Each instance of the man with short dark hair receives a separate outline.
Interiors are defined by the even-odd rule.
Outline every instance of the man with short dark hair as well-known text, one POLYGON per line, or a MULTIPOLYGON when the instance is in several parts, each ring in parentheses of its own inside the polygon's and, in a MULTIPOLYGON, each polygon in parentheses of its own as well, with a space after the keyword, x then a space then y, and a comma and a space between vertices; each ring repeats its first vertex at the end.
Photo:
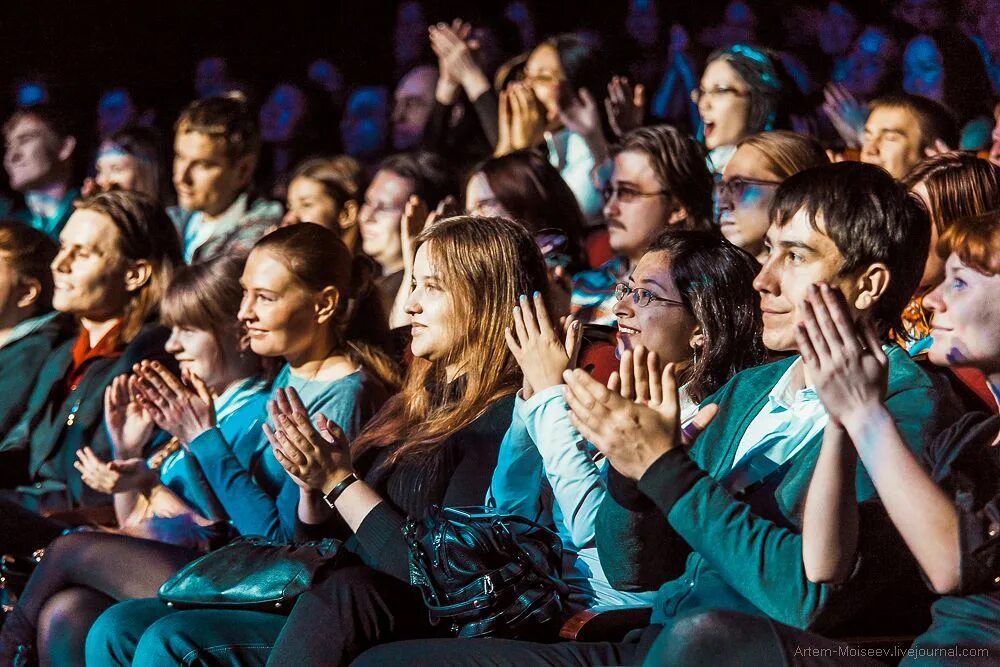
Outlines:
POLYGON ((944 106, 932 100, 915 95, 899 94, 879 98, 873 102, 864 129, 861 161, 882 167, 898 180, 902 179, 921 161, 930 153, 957 148, 959 144, 959 127, 956 119, 944 106))
POLYGON ((184 258, 188 262, 203 261, 224 253, 248 252, 255 242, 270 229, 280 224, 283 211, 281 203, 260 199, 251 202, 249 193, 260 149, 260 137, 257 116, 249 111, 244 101, 229 97, 212 97, 192 102, 181 114, 175 126, 173 181, 177 194, 178 206, 167 209, 181 236, 184 258))
MULTIPOLYGON (((892 632, 893 614, 919 614, 917 569, 880 506, 870 478, 858 470, 857 498, 865 532, 860 542, 858 565, 850 581, 839 587, 810 583, 803 569, 800 512, 823 438, 844 436, 838 426, 832 425, 798 355, 741 372, 701 405, 718 404, 719 412, 689 449, 682 445, 676 405, 665 399, 659 409, 617 396, 580 369, 567 374, 567 398, 576 427, 609 459, 607 494, 597 517, 597 547, 605 573, 614 587, 632 592, 657 590, 650 626, 623 642, 538 644, 500 640, 429 640, 383 645, 363 654, 354 665, 394 664, 404 658, 408 665, 463 665, 690 664, 695 637, 718 617, 735 611, 821 632, 892 632)), ((886 172, 867 165, 845 162, 804 171, 786 180, 776 192, 767 240, 769 258, 754 284, 761 295, 765 344, 777 352, 795 353, 805 295, 823 285, 842 290, 854 320, 871 323, 883 342, 918 283, 931 234, 926 214, 886 172)), ((912 449, 919 452, 951 417, 952 402, 900 347, 887 345, 890 361, 886 404, 912 449)))
POLYGON ((48 105, 37 105, 16 111, 3 126, 5 142, 4 166, 8 174, 11 188, 24 195, 26 208, 13 214, 20 220, 56 239, 73 210, 72 203, 79 195, 79 189, 73 188, 73 165, 77 144, 77 140, 63 111, 48 105))

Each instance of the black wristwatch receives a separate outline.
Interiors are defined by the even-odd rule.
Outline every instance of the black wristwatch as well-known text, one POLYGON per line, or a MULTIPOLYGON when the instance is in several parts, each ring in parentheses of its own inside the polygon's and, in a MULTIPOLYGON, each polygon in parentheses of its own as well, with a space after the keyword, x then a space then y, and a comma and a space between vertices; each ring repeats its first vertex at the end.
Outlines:
POLYGON ((358 477, 352 472, 339 483, 328 493, 323 496, 323 500, 331 509, 335 509, 335 502, 346 489, 354 483, 360 481, 358 477))

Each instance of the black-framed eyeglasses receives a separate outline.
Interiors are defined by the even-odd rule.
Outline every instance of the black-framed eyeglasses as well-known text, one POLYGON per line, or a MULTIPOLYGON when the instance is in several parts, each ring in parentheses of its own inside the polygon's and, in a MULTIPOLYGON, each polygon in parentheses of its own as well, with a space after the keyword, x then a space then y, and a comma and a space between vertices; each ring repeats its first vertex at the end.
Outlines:
POLYGON ((649 290, 642 288, 633 288, 626 284, 622 283, 618 283, 615 288, 615 296, 617 301, 620 301, 628 295, 631 294, 633 302, 637 307, 644 307, 653 302, 661 302, 670 305, 684 307, 688 307, 682 301, 655 296, 649 290))
POLYGON ((652 197, 670 195, 668 191, 662 190, 646 193, 626 185, 615 185, 609 183, 604 186, 601 192, 603 199, 606 203, 611 201, 612 198, 617 197, 619 202, 626 203, 632 202, 640 198, 652 197))
POLYGON ((755 179, 736 176, 726 181, 721 181, 716 184, 716 193, 718 198, 728 197, 732 199, 738 200, 742 199, 748 187, 776 187, 782 183, 779 181, 755 179))

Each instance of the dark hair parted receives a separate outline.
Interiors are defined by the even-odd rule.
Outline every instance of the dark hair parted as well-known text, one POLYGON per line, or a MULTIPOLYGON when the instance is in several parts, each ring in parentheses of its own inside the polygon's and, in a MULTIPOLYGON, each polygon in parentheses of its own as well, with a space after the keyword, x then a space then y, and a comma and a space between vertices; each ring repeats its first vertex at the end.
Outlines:
POLYGON ((175 126, 176 134, 196 132, 224 142, 226 147, 226 154, 231 162, 249 155, 259 154, 261 140, 257 115, 252 112, 245 101, 237 97, 221 96, 200 99, 189 104, 181 113, 175 126))
POLYGON ((50 266, 58 251, 58 246, 48 235, 24 223, 14 220, 0 220, 0 252, 11 267, 19 281, 32 280, 38 283, 39 292, 35 302, 35 312, 42 312, 50 310, 53 290, 53 278, 50 266))
POLYGON ((940 236, 955 220, 983 214, 1000 206, 1000 168, 986 160, 967 153, 950 152, 933 156, 918 164, 903 180, 903 184, 911 191, 917 184, 924 183, 928 194, 930 218, 940 236))
POLYGON ((615 153, 633 151, 646 154, 662 187, 685 208, 688 218, 680 225, 685 229, 716 230, 713 221, 713 199, 714 179, 707 165, 706 152, 703 146, 692 137, 667 124, 637 128, 624 135, 615 153))
POLYGON ((778 187, 770 208, 770 219, 773 225, 783 226, 800 211, 804 211, 813 228, 831 239, 843 257, 840 275, 852 275, 876 263, 883 263, 890 272, 889 286, 873 308, 872 317, 879 333, 883 335, 890 329, 902 332, 901 314, 919 285, 929 249, 931 230, 927 213, 916 197, 881 168, 858 162, 840 162, 807 170, 791 176, 778 187))
POLYGON ((176 229, 163 208, 148 196, 135 192, 111 191, 97 194, 74 203, 76 209, 90 210, 102 214, 110 219, 119 233, 118 249, 126 260, 148 262, 151 268, 151 275, 144 285, 130 294, 130 298, 122 329, 123 342, 130 342, 139 332, 144 323, 157 313, 162 298, 175 268, 183 263, 180 242, 176 229))
POLYGON ((586 268, 582 244, 584 233, 584 217, 574 194, 559 173, 544 157, 533 151, 520 150, 487 160, 474 169, 472 173, 482 173, 498 201, 514 220, 523 224, 532 234, 547 229, 556 229, 566 235, 567 245, 564 250, 571 260, 567 270, 574 272, 586 268))
POLYGON ((447 196, 457 194, 457 178, 443 158, 426 150, 392 155, 384 159, 378 166, 378 171, 387 171, 414 182, 414 194, 421 198, 431 211, 447 196))
POLYGON ((669 255, 669 271, 685 305, 698 322, 704 341, 694 361, 678 378, 693 401, 699 402, 718 389, 739 371, 765 363, 768 352, 762 341, 763 328, 759 294, 753 287, 753 281, 761 267, 755 258, 716 233, 701 231, 668 230, 658 237, 646 252, 662 252, 669 255))
POLYGON ((872 102, 871 109, 873 111, 879 108, 902 109, 907 111, 914 116, 921 132, 921 144, 919 148, 922 153, 925 149, 934 145, 935 141, 939 139, 950 148, 959 146, 960 130, 956 116, 946 107, 935 101, 921 96, 902 93, 898 93, 881 97, 872 102))
POLYGON ((498 399, 515 392, 521 384, 520 369, 506 345, 504 330, 509 326, 511 309, 521 294, 548 293, 547 271, 540 251, 532 235, 520 224, 503 218, 460 216, 442 220, 421 233, 415 242, 419 246, 426 244, 431 264, 440 272, 443 285, 450 297, 454 325, 461 338, 447 358, 433 361, 416 358, 411 364, 400 393, 389 400, 351 446, 355 457, 371 448, 399 444, 387 462, 422 456, 429 462, 434 458, 427 455, 452 434, 474 422, 498 399), (454 364, 462 369, 462 387, 460 392, 442 391, 446 380, 446 367, 454 364))
POLYGON ((388 349, 390 342, 387 317, 375 292, 374 281, 375 269, 372 261, 364 256, 355 256, 335 232, 314 223, 299 223, 272 231, 257 242, 252 250, 269 252, 284 264, 295 278, 308 289, 317 292, 332 286, 338 293, 338 305, 332 322, 331 345, 344 345, 343 351, 357 363, 366 367, 391 391, 399 385, 399 377, 395 366, 381 350, 388 349))
POLYGON ((778 178, 783 180, 798 172, 814 167, 829 164, 830 160, 824 149, 815 139, 787 130, 778 130, 753 134, 737 142, 737 149, 747 145, 757 150, 768 171, 778 178))

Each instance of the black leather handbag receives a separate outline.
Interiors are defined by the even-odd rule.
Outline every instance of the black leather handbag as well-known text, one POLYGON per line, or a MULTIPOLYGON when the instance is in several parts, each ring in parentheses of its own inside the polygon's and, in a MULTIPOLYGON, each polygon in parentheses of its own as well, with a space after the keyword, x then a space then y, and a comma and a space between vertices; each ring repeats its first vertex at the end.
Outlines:
POLYGON ((405 529, 409 550, 410 583, 420 589, 433 624, 448 623, 457 637, 525 637, 562 615, 562 600, 569 591, 562 581, 562 544, 559 536, 547 528, 522 517, 498 514, 492 507, 444 508, 432 507, 428 517, 421 521, 410 520, 405 529))
POLYGON ((159 598, 169 606, 180 608, 212 608, 264 611, 288 614, 296 598, 311 587, 318 573, 335 565, 341 544, 338 540, 330 539, 300 544, 288 544, 256 536, 244 536, 191 562, 163 584, 159 590, 159 598))

